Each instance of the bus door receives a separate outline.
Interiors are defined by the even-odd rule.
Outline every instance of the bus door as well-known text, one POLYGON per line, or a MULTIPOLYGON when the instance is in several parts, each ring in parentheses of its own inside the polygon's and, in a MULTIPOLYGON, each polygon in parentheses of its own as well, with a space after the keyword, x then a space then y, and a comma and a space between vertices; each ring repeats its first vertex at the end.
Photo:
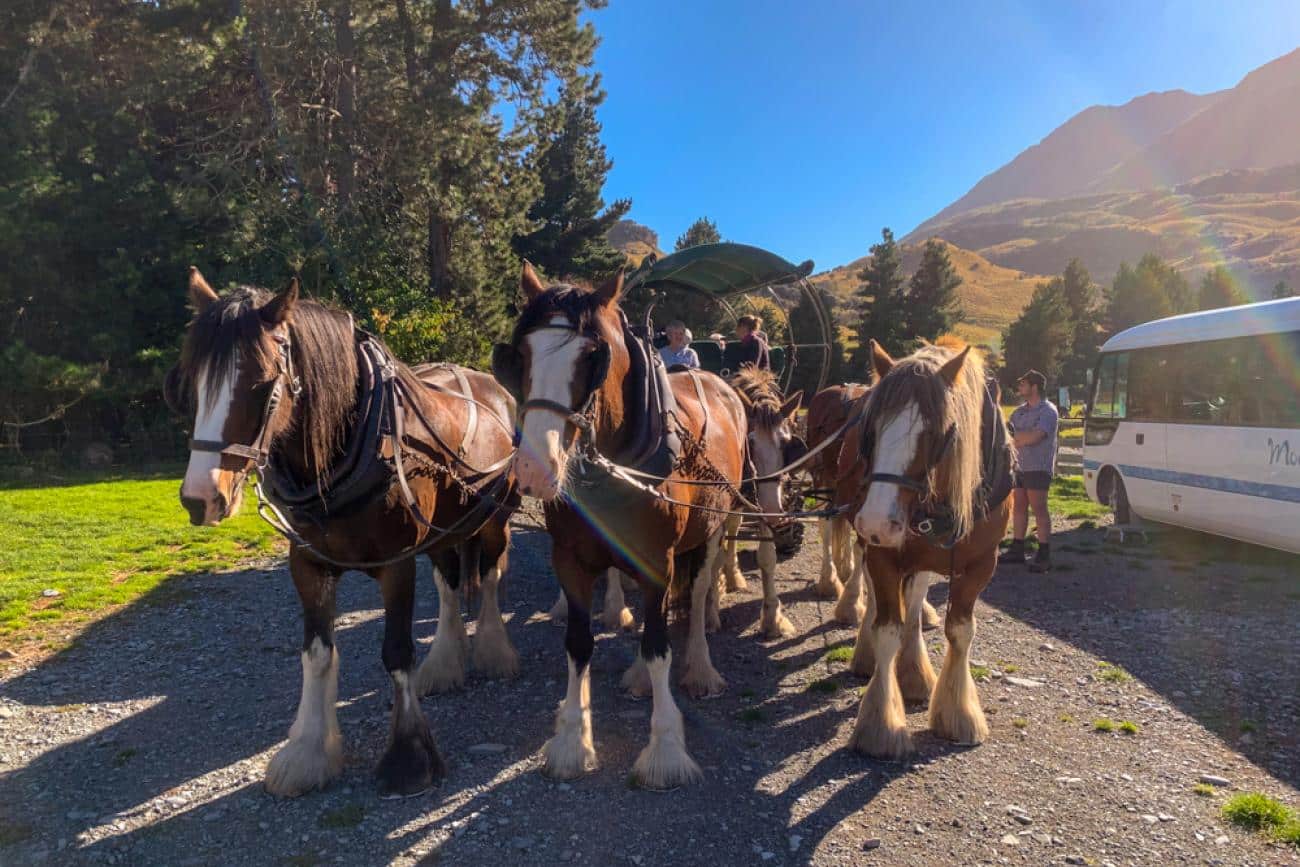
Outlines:
POLYGON ((1167 477, 1167 429, 1165 408, 1166 382, 1170 366, 1167 350, 1143 349, 1114 355, 1114 415, 1120 421, 1111 444, 1115 462, 1124 480, 1130 506, 1140 516, 1154 520, 1167 520, 1171 507, 1167 477))

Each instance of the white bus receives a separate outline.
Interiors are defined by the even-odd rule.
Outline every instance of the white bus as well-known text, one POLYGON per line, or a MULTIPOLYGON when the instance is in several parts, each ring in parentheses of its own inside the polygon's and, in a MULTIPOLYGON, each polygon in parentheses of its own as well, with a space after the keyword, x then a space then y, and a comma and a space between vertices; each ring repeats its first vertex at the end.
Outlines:
POLYGON ((1177 316, 1142 324, 1114 336, 1101 348, 1085 425, 1083 460, 1085 484, 1090 498, 1113 507, 1117 522, 1128 523, 1132 515, 1300 554, 1300 297, 1177 316))

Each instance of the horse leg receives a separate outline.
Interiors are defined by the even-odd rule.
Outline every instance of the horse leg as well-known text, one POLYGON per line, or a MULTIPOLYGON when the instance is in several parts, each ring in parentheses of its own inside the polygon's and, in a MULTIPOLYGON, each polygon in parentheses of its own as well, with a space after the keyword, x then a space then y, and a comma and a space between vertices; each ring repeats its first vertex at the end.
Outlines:
POLYGON ((568 615, 567 601, 562 587, 558 592, 557 598, 555 602, 548 612, 548 617, 554 621, 558 622, 562 622, 566 620, 568 615))
POLYGON ((591 631, 590 612, 592 593, 597 575, 583 570, 559 548, 553 554, 553 565, 564 589, 568 611, 565 642, 568 665, 568 681, 565 698, 557 708, 554 736, 543 746, 544 774, 555 779, 573 779, 581 776, 596 766, 596 757, 592 731, 589 663, 594 649, 594 638, 591 631))
POLYGON ((632 776, 639 784, 652 789, 668 789, 703 779, 702 771, 686 750, 682 717, 671 692, 670 675, 672 655, 669 643, 664 605, 665 585, 648 580, 642 582, 645 605, 645 624, 639 654, 651 684, 653 696, 649 742, 639 755, 633 767, 632 776))
POLYGON ((869 548, 865 558, 876 597, 877 612, 872 628, 871 638, 875 654, 875 667, 872 678, 863 696, 850 742, 853 749, 877 758, 900 759, 911 753, 912 747, 904 706, 895 671, 895 665, 902 641, 903 619, 903 576, 893 561, 894 552, 877 553, 879 549, 869 548))
POLYGON ((738 516, 728 516, 725 523, 725 548, 727 555, 724 566, 725 570, 725 592, 743 592, 748 590, 747 582, 739 568, 737 551, 738 543, 736 537, 740 530, 742 518, 738 516))
POLYGON ((854 555, 854 546, 849 546, 848 556, 836 558, 851 577, 843 586, 839 599, 833 613, 833 617, 836 622, 848 626, 858 626, 862 621, 866 610, 862 598, 865 581, 863 572, 865 568, 862 559, 854 555))
POLYGON ((766 528, 767 535, 759 542, 758 559, 763 585, 763 599, 760 629, 763 636, 768 639, 778 639, 791 636, 795 633, 794 627, 782 611, 782 605, 776 589, 775 580, 777 557, 772 529, 766 528))
MULTIPOLYGON (((719 549, 721 530, 706 543, 703 562, 692 562, 695 567, 695 573, 691 578, 691 602, 685 671, 681 678, 681 684, 692 697, 699 699, 720 695, 725 689, 726 683, 712 664, 706 636, 707 602, 713 583, 713 562, 719 549)), ((688 556, 685 560, 698 560, 698 555, 693 559, 688 556)))
POLYGON ((376 768, 380 797, 411 797, 429 789, 435 778, 445 775, 445 765, 438 751, 429 725, 421 708, 412 677, 415 666, 415 647, 412 634, 416 564, 413 557, 393 565, 374 570, 371 574, 380 584, 385 606, 385 632, 381 657, 393 683, 392 723, 388 745, 376 768))
POLYGON ((836 568, 835 522, 840 519, 829 519, 823 518, 818 520, 822 552, 822 558, 820 578, 814 589, 815 594, 820 598, 828 599, 838 597, 843 589, 836 568))
POLYGON ((972 564, 960 575, 950 576, 950 593, 945 625, 948 648, 930 701, 929 720, 931 728, 937 735, 962 744, 980 744, 988 737, 988 727, 969 665, 970 646, 975 633, 974 606, 979 594, 988 583, 996 567, 996 548, 989 554, 972 564))
POLYGON ((923 618, 923 604, 930 581, 930 572, 920 572, 906 578, 904 589, 904 594, 906 609, 901 650, 897 665, 900 687, 905 703, 922 703, 928 701, 936 682, 936 676, 931 665, 922 634, 923 618))
MULTIPOLYGON (((922 629, 927 631, 936 629, 943 623, 935 607, 926 598, 922 598, 922 629)), ((927 578, 927 585, 933 584, 933 578, 927 578)), ((931 573, 936 577, 943 577, 933 573, 931 573)))
POLYGON ((459 588, 459 556, 452 550, 442 552, 439 561, 434 564, 433 574, 438 596, 438 623, 430 650, 418 670, 416 681, 417 694, 421 696, 444 692, 463 686, 465 679, 465 666, 469 648, 469 640, 461 612, 459 588), (452 581, 456 582, 456 588, 451 587, 452 581))
POLYGON ((626 604, 620 571, 614 568, 609 568, 606 573, 606 587, 601 620, 607 629, 629 631, 636 627, 634 616, 626 604))
MULTIPOLYGON (((476 671, 489 678, 514 678, 519 672, 519 657, 509 638, 499 606, 499 585, 507 565, 506 549, 503 544, 499 555, 482 576, 481 585, 482 597, 473 645, 473 664, 476 671)), ((486 559, 493 552, 484 547, 483 555, 486 559)))
POLYGON ((336 712, 338 668, 338 654, 334 642, 334 605, 337 574, 321 564, 299 553, 296 547, 290 551, 290 569, 303 609, 304 633, 302 660, 302 687, 296 718, 290 729, 288 742, 272 757, 266 772, 265 787, 270 794, 293 797, 323 786, 342 771, 344 761, 342 739, 336 712))
POLYGON ((855 543, 852 548, 853 569, 861 572, 860 578, 866 600, 865 611, 860 623, 854 647, 854 652, 849 667, 850 673, 863 678, 870 678, 875 668, 875 655, 871 634, 877 614, 874 591, 870 577, 866 570, 865 555, 863 548, 855 543))

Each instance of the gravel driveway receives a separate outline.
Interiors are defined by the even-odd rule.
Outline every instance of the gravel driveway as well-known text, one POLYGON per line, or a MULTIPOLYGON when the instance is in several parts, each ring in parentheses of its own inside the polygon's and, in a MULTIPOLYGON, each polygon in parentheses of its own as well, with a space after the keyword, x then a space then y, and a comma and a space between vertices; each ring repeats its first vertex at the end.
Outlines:
MULTIPOLYGON (((509 684, 471 678, 464 690, 423 701, 452 771, 438 789, 416 799, 380 801, 370 776, 388 729, 389 684, 379 658, 382 622, 377 589, 361 575, 346 578, 339 596, 340 720, 348 752, 345 775, 328 790, 286 802, 263 793, 260 776, 293 719, 299 686, 299 605, 281 563, 226 574, 186 576, 88 629, 70 650, 36 664, 12 662, 0 678, 0 864, 497 864, 512 861, 582 864, 1157 864, 1300 864, 1300 855, 1221 821, 1218 808, 1231 791, 1260 790, 1300 806, 1300 582, 1295 561, 1220 548, 1206 555, 1195 536, 1173 536, 1155 551, 1104 547, 1095 529, 1059 528, 1053 573, 1041 577, 1004 565, 980 605, 973 659, 990 670, 980 689, 993 733, 984 746, 963 749, 918 733, 918 755, 906 765, 871 760, 844 750, 862 683, 824 655, 853 637, 808 590, 818 570, 815 529, 799 556, 781 565, 779 588, 799 637, 770 643, 758 640, 759 580, 724 602, 723 631, 711 638, 715 664, 730 686, 721 699, 699 702, 680 696, 689 747, 708 777, 701 785, 661 794, 628 787, 628 770, 648 735, 649 704, 622 695, 617 681, 636 647, 633 635, 600 634, 593 663, 593 717, 601 769, 572 784, 553 783, 536 770, 566 680, 561 631, 543 615, 555 596, 546 536, 522 516, 505 588, 508 627, 523 659, 523 674, 509 684), (1094 719, 1137 723, 1137 734, 1095 732, 1094 719), (1192 791, 1205 773, 1228 781, 1210 797, 1192 791)), ((433 589, 424 566, 416 633, 426 645, 433 632, 433 589)), ((935 664, 941 659, 942 635, 928 633, 935 664)), ((912 708, 913 731, 924 727, 924 709, 912 708)), ((947 585, 937 584, 930 599, 942 606, 947 585)))

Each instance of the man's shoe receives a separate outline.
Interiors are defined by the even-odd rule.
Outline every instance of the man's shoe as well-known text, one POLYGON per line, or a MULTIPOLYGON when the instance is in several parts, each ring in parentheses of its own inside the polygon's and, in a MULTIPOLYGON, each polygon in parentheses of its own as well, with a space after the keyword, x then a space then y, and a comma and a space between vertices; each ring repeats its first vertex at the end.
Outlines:
POLYGON ((1033 573, 1044 573, 1051 570, 1050 547, 1045 544, 1040 544, 1033 560, 1028 563, 1028 570, 1033 573))
POLYGON ((1024 540, 1015 540, 1011 544, 1000 557, 1000 562, 1010 564, 1022 564, 1026 563, 1025 549, 1024 540))

